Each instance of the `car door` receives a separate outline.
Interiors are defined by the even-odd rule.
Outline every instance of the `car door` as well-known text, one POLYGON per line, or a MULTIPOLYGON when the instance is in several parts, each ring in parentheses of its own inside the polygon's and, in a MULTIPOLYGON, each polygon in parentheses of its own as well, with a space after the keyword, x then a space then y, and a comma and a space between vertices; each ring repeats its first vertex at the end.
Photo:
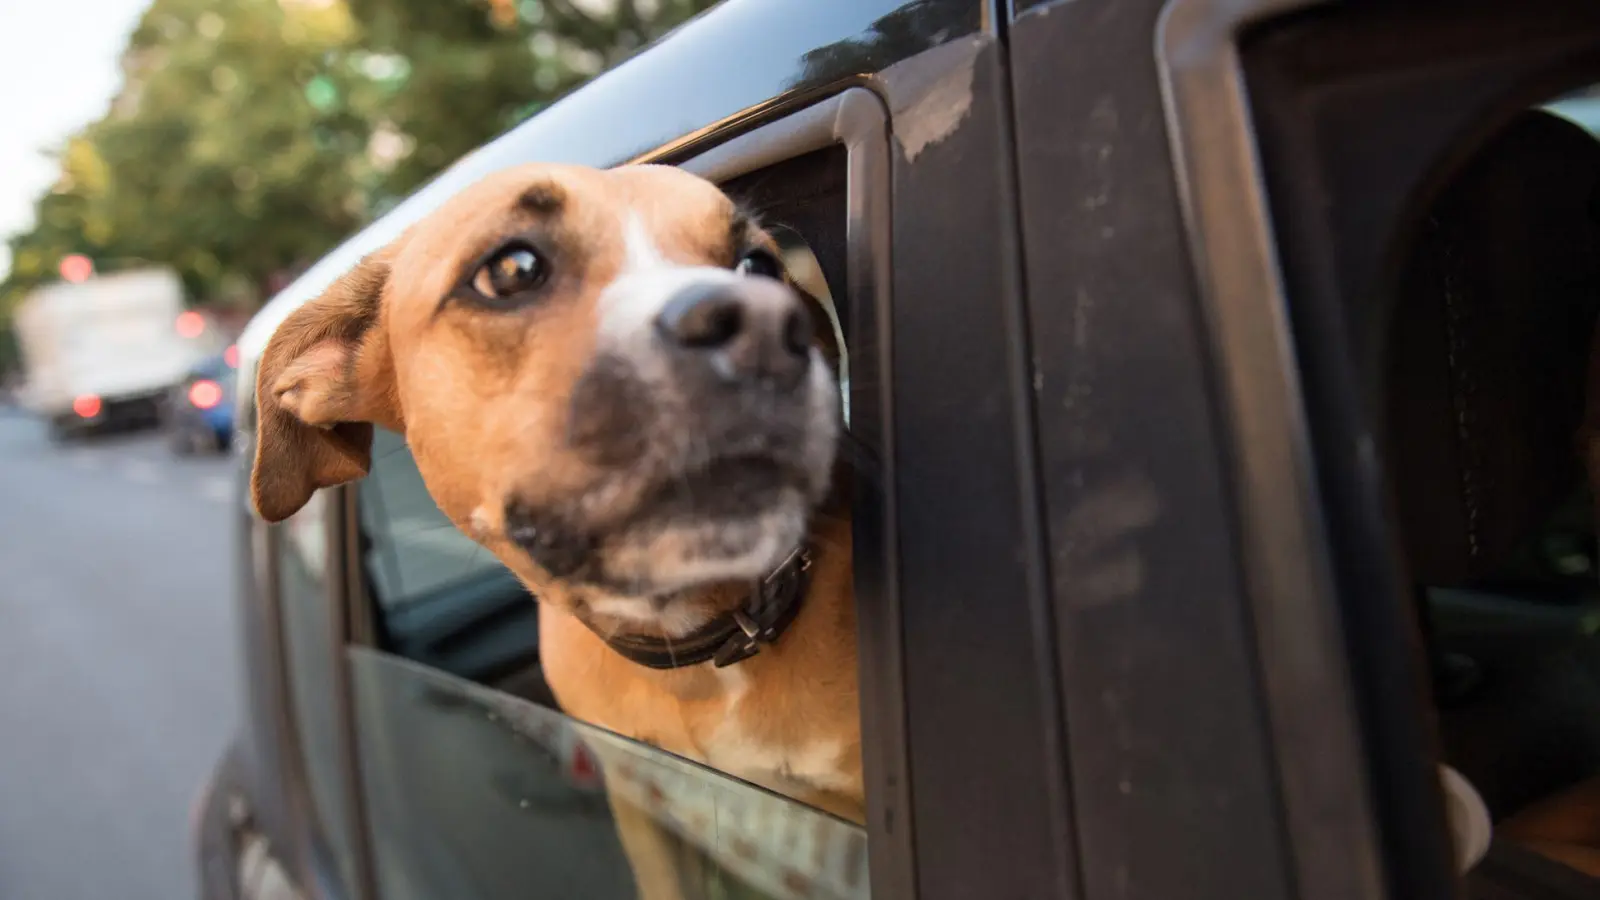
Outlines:
POLYGON ((1577 432, 1593 321, 1593 193, 1600 157, 1593 134, 1540 110, 1599 81, 1596 8, 1582 3, 1357 4, 1184 0, 1125 2, 1016 2, 1009 34, 1044 520, 1085 897, 1578 897, 1597 888, 1511 845, 1518 803, 1550 786, 1594 773, 1594 725, 1600 715, 1588 676, 1600 647, 1568 619, 1594 610, 1593 571, 1565 580, 1563 600, 1524 596, 1543 534, 1577 517, 1561 503, 1584 490, 1577 432), (1484 800, 1447 762, 1467 770, 1489 801, 1479 848, 1453 844, 1449 823, 1484 800), (1528 649, 1532 632, 1558 651, 1554 660, 1528 649), (1560 687, 1537 693, 1529 685, 1561 676, 1560 687))

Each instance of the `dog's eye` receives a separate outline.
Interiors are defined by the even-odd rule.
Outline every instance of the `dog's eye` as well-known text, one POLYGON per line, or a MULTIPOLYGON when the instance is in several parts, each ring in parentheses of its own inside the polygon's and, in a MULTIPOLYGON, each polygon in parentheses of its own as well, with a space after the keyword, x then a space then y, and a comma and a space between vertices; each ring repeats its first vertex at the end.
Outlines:
POLYGON ((782 277, 782 268, 777 258, 771 253, 763 249, 754 249, 747 252, 735 265, 734 269, 738 274, 758 276, 778 279, 782 277))
POLYGON ((495 252, 474 274, 471 281, 472 288, 488 301, 505 301, 538 287, 546 280, 547 267, 541 256, 532 248, 524 243, 513 243, 495 252))

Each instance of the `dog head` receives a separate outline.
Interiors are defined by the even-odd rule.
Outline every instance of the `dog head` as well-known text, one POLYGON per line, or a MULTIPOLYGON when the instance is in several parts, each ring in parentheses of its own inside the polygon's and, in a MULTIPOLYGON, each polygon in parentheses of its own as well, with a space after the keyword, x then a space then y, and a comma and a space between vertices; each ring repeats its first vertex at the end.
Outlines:
POLYGON ((608 171, 533 164, 501 172, 463 191, 282 322, 261 357, 257 381, 258 429, 252 493, 259 514, 274 522, 297 511, 315 490, 365 475, 374 423, 404 434, 429 491, 456 526, 493 551, 546 601, 685 632, 716 612, 690 601, 700 587, 755 580, 779 565, 805 537, 808 518, 828 493, 839 426, 837 389, 816 331, 831 336, 783 274, 773 239, 711 183, 672 167, 630 166, 608 171))

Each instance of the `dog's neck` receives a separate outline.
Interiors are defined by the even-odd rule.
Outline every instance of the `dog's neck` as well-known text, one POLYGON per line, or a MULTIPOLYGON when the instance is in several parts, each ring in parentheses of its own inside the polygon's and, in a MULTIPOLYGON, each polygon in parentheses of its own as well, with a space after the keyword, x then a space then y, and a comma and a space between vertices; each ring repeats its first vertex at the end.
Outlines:
POLYGON ((724 585, 687 595, 680 594, 662 600, 661 617, 647 624, 594 612, 595 603, 580 603, 573 608, 578 620, 603 639, 614 652, 640 665, 656 670, 679 669, 708 662, 718 668, 742 662, 778 640, 798 615, 808 589, 812 559, 808 547, 797 548, 774 571, 752 585, 724 585))
MULTIPOLYGON (((736 611, 747 612, 754 591, 773 588, 798 591, 793 595, 767 599, 792 600, 793 609, 783 610, 777 636, 798 614, 810 587, 810 569, 820 556, 836 555, 828 550, 834 540, 828 536, 840 522, 847 522, 852 496, 852 466, 843 459, 836 461, 832 474, 832 488, 826 500, 815 510, 812 526, 804 544, 759 582, 723 583, 656 599, 658 615, 642 620, 636 616, 612 614, 606 610, 615 606, 602 597, 586 596, 582 591, 569 591, 564 606, 581 622, 615 650, 617 640, 643 639, 652 647, 658 642, 681 642, 687 637, 729 622, 736 611)), ((759 610, 751 617, 759 624, 770 624, 773 618, 759 610)))

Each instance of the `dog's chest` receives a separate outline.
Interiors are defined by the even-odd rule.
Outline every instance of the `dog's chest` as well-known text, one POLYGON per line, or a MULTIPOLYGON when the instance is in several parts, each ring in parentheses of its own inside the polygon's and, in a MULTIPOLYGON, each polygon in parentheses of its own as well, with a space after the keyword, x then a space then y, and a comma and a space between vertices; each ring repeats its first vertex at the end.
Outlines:
POLYGON ((849 788, 850 782, 843 765, 846 749, 842 740, 827 736, 806 734, 804 722, 788 721, 774 735, 771 721, 750 706, 754 701, 737 678, 737 670, 721 670, 726 679, 727 697, 720 716, 703 724, 696 736, 705 763, 715 768, 746 780, 775 787, 787 784, 829 791, 841 791, 849 788))
POLYGON ((749 781, 765 784, 794 784, 822 790, 841 791, 849 786, 840 764, 844 748, 841 741, 815 738, 796 745, 784 745, 766 740, 747 729, 735 718, 730 718, 715 728, 703 745, 704 760, 710 766, 749 781))

